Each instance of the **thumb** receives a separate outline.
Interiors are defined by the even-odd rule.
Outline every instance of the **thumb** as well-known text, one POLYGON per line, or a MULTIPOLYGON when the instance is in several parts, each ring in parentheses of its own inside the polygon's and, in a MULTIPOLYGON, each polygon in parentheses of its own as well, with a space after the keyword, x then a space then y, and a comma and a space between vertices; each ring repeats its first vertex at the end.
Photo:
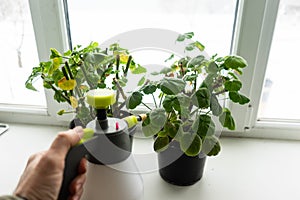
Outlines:
POLYGON ((52 144, 49 150, 49 151, 55 155, 61 157, 59 158, 64 159, 70 148, 75 145, 79 142, 83 135, 83 131, 82 127, 78 126, 80 127, 76 127, 65 132, 60 132, 55 139, 52 144))

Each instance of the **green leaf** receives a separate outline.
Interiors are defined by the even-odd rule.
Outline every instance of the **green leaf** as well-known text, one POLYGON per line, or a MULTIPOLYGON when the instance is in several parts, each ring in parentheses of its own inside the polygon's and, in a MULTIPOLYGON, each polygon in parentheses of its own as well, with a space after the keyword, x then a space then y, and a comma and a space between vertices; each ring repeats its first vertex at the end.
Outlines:
POLYGON ((224 64, 226 68, 231 69, 245 68, 248 65, 246 60, 243 58, 239 56, 231 55, 233 56, 227 56, 229 57, 225 58, 224 64))
POLYGON ((226 81, 224 85, 226 90, 229 91, 239 91, 241 89, 242 85, 242 83, 238 80, 234 80, 230 81, 226 81))
POLYGON ((169 144, 169 138, 167 136, 163 137, 160 136, 156 137, 156 138, 154 142, 154 151, 159 152, 163 151, 167 149, 169 144))
POLYGON ((181 79, 176 78, 172 77, 164 77, 161 81, 159 85, 162 92, 168 95, 172 95, 177 94, 182 91, 185 87, 186 83, 181 79))
POLYGON ((71 52, 73 51, 69 50, 65 52, 64 51, 64 56, 69 56, 73 53, 71 52))
POLYGON ((199 88, 194 94, 192 97, 193 104, 198 107, 201 108, 208 108, 210 105, 210 99, 211 95, 209 90, 206 88, 199 88))
POLYGON ((208 68, 208 72, 211 73, 217 73, 218 71, 218 67, 216 63, 212 61, 212 62, 209 63, 208 68))
POLYGON ((225 108, 224 107, 223 112, 219 117, 219 120, 221 124, 223 127, 227 127, 230 130, 234 130, 235 128, 235 123, 230 111, 228 110, 230 109, 225 108))
POLYGON ((142 86, 144 83, 146 79, 144 75, 139 81, 138 84, 138 86, 142 86))
POLYGON ((192 32, 188 32, 184 34, 181 34, 177 37, 176 41, 182 42, 183 41, 186 39, 191 39, 194 35, 194 33, 192 32))
POLYGON ((202 153, 203 151, 206 155, 211 156, 215 156, 220 152, 221 148, 220 142, 219 141, 217 137, 213 136, 208 136, 210 137, 205 137, 203 142, 202 149, 202 153))
POLYGON ((213 121, 209 115, 201 115, 193 122, 192 129, 200 136, 204 136, 202 137, 214 135, 215 131, 215 125, 213 121))
POLYGON ((238 103, 242 105, 243 105, 250 102, 250 99, 243 95, 237 92, 229 92, 229 97, 233 102, 238 103))
POLYGON ((152 110, 142 125, 142 130, 145 136, 148 137, 152 136, 160 132, 163 127, 164 127, 167 117, 165 114, 165 113, 164 109, 158 108, 160 109, 156 109, 152 110))
POLYGON ((190 156, 197 156, 200 152, 202 148, 202 141, 200 137, 196 134, 184 133, 181 138, 180 142, 180 146, 181 150, 187 155, 190 156))
POLYGON ((180 124, 176 122, 172 123, 173 122, 167 122, 164 127, 164 132, 169 136, 172 138, 176 138, 175 137, 180 134, 179 131, 180 124))
POLYGON ((181 42, 185 40, 186 36, 185 38, 185 35, 180 34, 177 38, 176 41, 177 41, 181 42))
POLYGON ((172 69, 168 67, 165 67, 158 73, 163 74, 167 74, 171 72, 172 70, 172 69))
POLYGON ((172 55, 163 62, 166 62, 173 59, 174 58, 174 54, 170 54, 172 55))
POLYGON ((210 104, 210 108, 212 112, 213 115, 217 116, 221 115, 222 112, 222 108, 216 96, 214 95, 212 95, 211 98, 210 104))
POLYGON ((203 55, 199 55, 197 56, 193 58, 192 58, 188 64, 189 68, 190 66, 193 67, 199 66, 205 61, 205 57, 203 55))
POLYGON ((188 32, 183 35, 188 39, 191 39, 194 35, 194 33, 192 32, 188 32))
POLYGON ((59 71, 61 70, 57 70, 53 72, 52 77, 53 80, 56 86, 58 85, 58 81, 61 80, 64 76, 63 72, 59 71))
POLYGON ((167 136, 167 132, 163 131, 159 131, 157 135, 161 137, 166 137, 167 136))
POLYGON ((134 109, 140 104, 141 104, 143 96, 143 94, 139 92, 133 92, 126 100, 126 107, 129 109, 134 109))
POLYGON ((128 79, 124 76, 123 76, 118 80, 121 87, 125 87, 128 81, 128 79))
POLYGON ((229 75, 234 79, 238 80, 238 79, 237 75, 232 72, 228 72, 229 75))
POLYGON ((177 111, 178 111, 180 116, 183 117, 189 117, 190 111, 189 112, 190 101, 191 101, 189 97, 187 95, 180 93, 174 98, 174 99, 172 103, 173 108, 177 111))
POLYGON ((51 59, 58 57, 61 57, 62 56, 56 49, 52 48, 50 48, 51 53, 50 58, 51 59))
POLYGON ((188 44, 185 48, 186 51, 190 51, 194 50, 195 46, 194 47, 194 43, 190 43, 192 44, 188 44))
POLYGON ((165 97, 162 103, 163 107, 166 111, 167 112, 171 112, 173 109, 173 102, 175 98, 175 96, 173 95, 169 95, 165 96, 165 97))
POLYGON ((61 109, 63 110, 58 111, 57 114, 58 115, 63 115, 65 112, 65 110, 61 109))
POLYGON ((63 96, 63 95, 62 91, 58 90, 56 92, 55 90, 54 98, 58 103, 63 102, 67 101, 66 100, 63 96))
POLYGON ((132 70, 131 69, 132 74, 140 74, 148 72, 147 71, 147 69, 138 64, 137 63, 137 67, 132 70))
POLYGON ((31 82, 26 82, 25 85, 26 88, 34 91, 38 91, 32 84, 31 82))
POLYGON ((164 109, 160 108, 155 108, 157 109, 153 109, 150 113, 149 118, 150 116, 151 123, 155 124, 153 125, 161 128, 164 126, 167 119, 167 117, 164 109))
POLYGON ((145 86, 143 90, 144 93, 147 94, 152 94, 156 91, 157 87, 155 85, 151 84, 150 84, 146 86, 145 86))
POLYGON ((194 41, 194 46, 200 50, 200 51, 204 51, 205 47, 205 46, 198 41, 196 41, 195 43, 194 41))

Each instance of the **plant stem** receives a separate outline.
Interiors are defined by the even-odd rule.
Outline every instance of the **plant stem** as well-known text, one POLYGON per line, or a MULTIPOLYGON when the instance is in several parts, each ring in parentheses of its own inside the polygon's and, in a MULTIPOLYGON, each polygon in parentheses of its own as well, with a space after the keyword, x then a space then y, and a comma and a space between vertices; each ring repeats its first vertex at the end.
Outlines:
POLYGON ((153 94, 152 92, 151 96, 152 95, 155 105, 156 109, 157 107, 158 109, 156 100, 153 94))
POLYGON ((223 89, 222 91, 212 94, 216 96, 224 93, 228 91, 224 89, 224 91, 223 89))
POLYGON ((119 79, 119 71, 118 73, 119 69, 120 61, 120 56, 118 55, 116 55, 116 79, 119 79))
POLYGON ((161 99, 160 97, 159 107, 161 107, 163 97, 163 93, 161 99))
POLYGON ((130 55, 128 58, 128 60, 126 64, 126 67, 124 71, 124 75, 126 78, 130 65, 132 60, 132 56, 130 55))
POLYGON ((127 98, 122 88, 116 78, 113 78, 113 82, 115 83, 117 88, 120 92, 120 93, 125 101, 127 98))
POLYGON ((151 111, 152 110, 149 106, 142 102, 140 103, 142 104, 151 111))
MULTIPOLYGON (((67 71, 65 67, 62 67, 62 71, 64 75, 66 78, 66 80, 70 80, 70 77, 72 80, 71 76, 72 78, 72 75, 70 71, 68 75, 67 71)), ((70 95, 73 96, 73 90, 70 90, 70 95)), ((65 96, 69 96, 67 94, 67 91, 65 91, 63 92, 67 95, 65 96)))

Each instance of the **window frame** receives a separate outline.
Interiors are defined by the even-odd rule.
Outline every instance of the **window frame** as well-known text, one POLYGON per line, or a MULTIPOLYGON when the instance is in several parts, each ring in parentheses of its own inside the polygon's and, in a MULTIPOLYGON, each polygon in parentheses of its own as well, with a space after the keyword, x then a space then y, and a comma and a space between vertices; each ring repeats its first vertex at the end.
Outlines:
MULTIPOLYGON (((36 42, 39 61, 44 61, 49 59, 49 48, 55 48, 62 51, 68 50, 67 35, 63 5, 63 1, 59 0, 28 0, 29 4, 32 20, 36 42)), ((58 116, 57 114, 58 103, 53 100, 53 92, 49 90, 45 90, 45 95, 47 104, 46 108, 34 106, 7 104, 0 104, 0 121, 15 123, 30 123, 41 124, 64 125, 70 120, 72 116, 58 116)), ((59 107, 68 107, 67 103, 62 105, 60 103, 59 107)))
POLYGON ((258 121, 258 111, 264 84, 266 70, 276 22, 280 0, 242 0, 240 5, 238 17, 238 23, 236 29, 236 34, 233 49, 233 53, 243 56, 248 62, 248 67, 245 69, 243 77, 240 78, 244 84, 241 91, 248 96, 251 100, 248 106, 242 107, 230 103, 230 107, 237 125, 236 131, 223 131, 225 136, 269 138, 280 139, 287 139, 300 140, 299 129, 300 131, 300 124, 296 122, 288 121, 271 120, 267 121, 265 120, 258 121), (253 29, 253 27, 257 27, 257 29, 253 29))
MULTIPOLYGON (((300 135, 298 133, 300 129, 300 124, 291 122, 267 121, 257 121, 258 110, 264 82, 266 69, 276 22, 280 0, 239 0, 239 5, 233 42, 233 53, 243 56, 248 62, 249 67, 245 68, 244 75, 241 79, 244 84, 241 92, 248 96, 251 100, 250 105, 242 107, 230 103, 229 106, 236 121, 237 131, 223 131, 224 135, 231 136, 295 139, 300 139, 300 135)), ((68 49, 68 35, 64 10, 64 0, 29 0, 39 59, 41 61, 48 60, 49 53, 49 49, 54 47, 60 51, 64 51, 68 49)), ((47 108, 25 107, 10 105, 0 105, 0 121, 13 122, 23 122, 39 124, 64 124, 71 119, 72 116, 68 116, 60 117, 56 114, 58 106, 68 108, 67 104, 59 104, 53 100, 53 92, 45 89, 47 104, 47 108)))

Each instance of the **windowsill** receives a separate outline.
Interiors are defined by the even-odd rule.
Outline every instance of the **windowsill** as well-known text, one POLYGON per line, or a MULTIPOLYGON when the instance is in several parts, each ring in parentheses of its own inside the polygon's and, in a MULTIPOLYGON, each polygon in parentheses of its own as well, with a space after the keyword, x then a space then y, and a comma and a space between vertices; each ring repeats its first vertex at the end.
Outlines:
MULTIPOLYGON (((192 186, 186 187, 181 187, 173 186, 163 181, 159 176, 157 170, 150 170, 150 172, 142 174, 144 185, 144 200, 163 199, 204 199, 217 200, 221 199, 242 200, 284 199, 295 200, 300 198, 300 191, 298 190, 300 175, 298 172, 300 168, 300 141, 293 141, 243 138, 221 138, 222 150, 220 154, 216 157, 211 157, 207 159, 204 175, 201 181, 192 186)), ((10 124, 10 129, 0 137, 0 155, 2 164, 0 170, 0 195, 4 194, 8 194, 13 191, 30 155, 36 152, 47 149, 54 138, 57 132, 65 129, 61 127, 49 126, 41 126, 18 124, 10 124)), ((152 141, 136 137, 133 155, 150 154, 149 160, 155 168, 156 158, 151 149, 152 141)))

